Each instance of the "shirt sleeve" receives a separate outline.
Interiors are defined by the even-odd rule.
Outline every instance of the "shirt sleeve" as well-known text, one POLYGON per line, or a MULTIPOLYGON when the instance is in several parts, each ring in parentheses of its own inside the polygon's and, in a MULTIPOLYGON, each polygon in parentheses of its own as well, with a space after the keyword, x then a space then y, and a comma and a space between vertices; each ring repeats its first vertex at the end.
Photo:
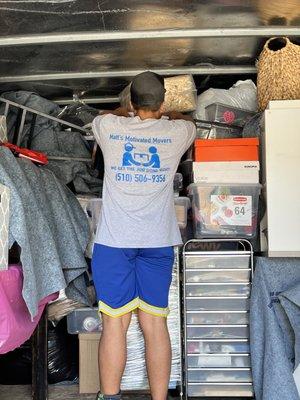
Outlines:
POLYGON ((94 135, 96 141, 100 147, 103 147, 104 142, 103 137, 105 130, 105 126, 107 122, 108 122, 114 117, 113 114, 103 114, 105 115, 100 115, 94 118, 93 122, 92 123, 92 131, 94 135))
POLYGON ((189 148, 193 143, 196 137, 196 128, 195 124, 191 121, 183 121, 185 122, 186 130, 186 146, 185 151, 189 149, 189 148))
POLYGON ((171 122, 175 123, 176 127, 178 131, 178 135, 182 135, 181 136, 183 140, 182 149, 182 154, 184 154, 190 147, 194 141, 196 137, 196 127, 194 123, 190 121, 182 120, 174 120, 171 122))

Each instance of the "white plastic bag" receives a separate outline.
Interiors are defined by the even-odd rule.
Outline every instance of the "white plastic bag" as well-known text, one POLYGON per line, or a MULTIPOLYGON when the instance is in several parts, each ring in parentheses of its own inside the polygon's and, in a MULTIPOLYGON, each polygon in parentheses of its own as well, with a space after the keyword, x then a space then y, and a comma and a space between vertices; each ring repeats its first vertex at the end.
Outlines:
POLYGON ((210 104, 219 103, 255 112, 257 109, 257 91, 256 86, 252 80, 247 80, 243 81, 237 81, 231 88, 227 89, 219 89, 211 88, 207 90, 198 96, 197 105, 196 110, 193 115, 195 119, 199 119, 206 120, 205 108, 210 104))

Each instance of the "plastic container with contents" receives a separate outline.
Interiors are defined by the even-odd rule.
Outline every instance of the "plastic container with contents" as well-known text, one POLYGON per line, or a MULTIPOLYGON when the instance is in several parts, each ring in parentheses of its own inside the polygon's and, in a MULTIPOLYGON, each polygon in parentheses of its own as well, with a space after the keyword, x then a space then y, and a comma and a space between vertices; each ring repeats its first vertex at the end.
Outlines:
POLYGON ((261 186, 258 184, 236 185, 238 184, 208 184, 203 183, 199 184, 193 184, 189 186, 189 190, 192 197, 192 201, 194 228, 194 233, 197 238, 221 237, 236 238, 252 238, 256 235, 258 215, 258 203, 261 186))
POLYGON ((195 397, 218 397, 222 398, 227 397, 253 397, 254 392, 253 391, 253 387, 251 383, 227 383, 229 384, 223 383, 202 383, 204 384, 198 383, 190 383, 187 388, 188 396, 195 397))
POLYGON ((190 203, 190 199, 187 197, 175 197, 175 210, 179 228, 182 229, 186 228, 187 224, 187 212, 191 205, 190 203))
POLYGON ((188 371, 188 382, 215 382, 217 383, 228 382, 236 383, 234 382, 251 383, 252 379, 251 369, 249 368, 203 368, 199 369, 189 368, 188 371))
POLYGON ((239 311, 231 312, 226 312, 222 311, 220 312, 214 311, 216 312, 208 311, 210 312, 204 311, 187 311, 186 318, 186 322, 191 325, 193 324, 197 325, 202 324, 200 325, 223 324, 238 325, 245 324, 249 324, 249 316, 248 312, 244 311, 238 312, 239 311))
POLYGON ((200 311, 225 311, 223 312, 230 311, 240 311, 249 310, 250 306, 249 298, 245 297, 238 297, 234 298, 230 297, 223 297, 211 298, 207 297, 199 298, 186 298, 186 306, 187 310, 195 311, 199 310, 200 311))
POLYGON ((181 173, 176 173, 174 177, 173 184, 174 196, 179 196, 179 192, 183 189, 183 177, 181 173))
POLYGON ((208 355, 188 355, 187 360, 188 367, 229 367, 227 368, 234 367, 250 367, 251 363, 250 362, 250 356, 246 354, 237 354, 233 355, 225 354, 210 354, 208 355))
POLYGON ((96 332, 101 331, 102 327, 101 320, 100 320, 97 308, 82 308, 76 310, 67 316, 67 329, 70 334, 76 334, 88 332, 96 332))
POLYGON ((241 354, 250 354, 250 345, 248 339, 240 339, 235 341, 229 340, 211 340, 207 339, 203 340, 193 340, 189 339, 187 342, 187 353, 192 354, 222 354, 220 353, 229 354, 227 353, 234 354, 236 353, 241 354))
POLYGON ((221 296, 226 297, 234 297, 249 296, 250 292, 250 283, 239 284, 237 283, 226 283, 222 284, 220 283, 216 284, 212 283, 198 284, 188 283, 190 284, 186 284, 186 297, 217 297, 221 296))
POLYGON ((209 129, 198 128, 197 129, 196 139, 216 139, 237 138, 242 138, 242 128, 240 127, 223 127, 212 127, 209 129))
POLYGON ((213 103, 215 104, 208 105, 205 109, 206 118, 210 121, 220 122, 223 123, 230 124, 238 126, 243 127, 247 121, 248 121, 256 114, 250 111, 234 107, 219 103, 213 103))
POLYGON ((201 325, 197 326, 187 326, 187 337, 190 339, 199 339, 203 338, 218 339, 247 339, 249 336, 249 327, 246 325, 237 326, 231 325, 201 325))
POLYGON ((207 256, 191 255, 191 256, 185 256, 186 268, 209 269, 248 269, 250 265, 250 255, 217 255, 207 256))
POLYGON ((234 283, 249 282, 251 274, 251 269, 213 269, 215 270, 209 269, 201 269, 197 270, 192 268, 191 270, 187 269, 186 272, 186 282, 189 283, 210 283, 208 282, 215 283, 234 283))

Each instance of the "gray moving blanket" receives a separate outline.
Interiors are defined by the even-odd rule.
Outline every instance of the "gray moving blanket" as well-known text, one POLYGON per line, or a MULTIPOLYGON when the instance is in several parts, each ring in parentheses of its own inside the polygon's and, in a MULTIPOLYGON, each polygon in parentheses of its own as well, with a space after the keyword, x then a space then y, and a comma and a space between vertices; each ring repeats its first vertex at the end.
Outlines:
POLYGON ((255 394, 257 400, 299 400, 299 396, 293 376, 294 371, 300 363, 300 259, 257 257, 251 299, 250 322, 251 356, 255 394))
MULTIPOLYGON (((91 158, 91 152, 88 143, 83 137, 80 132, 66 131, 62 130, 62 126, 56 122, 41 116, 37 116, 34 129, 31 132, 32 113, 27 113, 24 127, 21 139, 21 146, 43 152, 50 156, 87 158, 91 158)), ((102 181, 94 176, 95 172, 93 171, 88 163, 74 160, 68 161, 50 161, 47 168, 54 172, 61 181, 66 184, 73 182, 76 193, 87 193, 100 194, 102 187, 102 181)), ((4 98, 33 109, 56 117, 61 111, 60 107, 56 104, 34 93, 25 91, 19 91, 15 92, 8 92, 1 95, 4 98)), ((8 117, 7 115, 8 140, 13 143, 14 130, 13 128, 17 120, 19 110, 15 107, 10 107, 8 117)), ((0 115, 4 110, 4 104, 0 108, 0 115)))
POLYGON ((8 148, 0 147, 0 182, 11 189, 10 212, 9 241, 10 248, 16 241, 21 248, 21 259, 24 277, 23 294, 24 299, 32 316, 36 315, 38 302, 48 295, 65 288, 68 297, 88 305, 88 298, 84 275, 87 268, 84 254, 89 238, 89 227, 87 219, 78 201, 69 189, 60 183, 53 173, 43 167, 38 167, 28 160, 16 159, 8 148))

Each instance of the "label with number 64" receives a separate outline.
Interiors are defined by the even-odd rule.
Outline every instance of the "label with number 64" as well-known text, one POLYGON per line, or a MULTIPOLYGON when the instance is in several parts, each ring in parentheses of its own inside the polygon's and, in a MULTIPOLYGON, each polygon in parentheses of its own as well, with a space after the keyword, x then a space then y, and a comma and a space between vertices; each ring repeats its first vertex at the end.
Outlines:
POLYGON ((221 225, 226 225, 243 226, 247 227, 252 226, 252 196, 232 195, 211 195, 211 223, 221 225))

